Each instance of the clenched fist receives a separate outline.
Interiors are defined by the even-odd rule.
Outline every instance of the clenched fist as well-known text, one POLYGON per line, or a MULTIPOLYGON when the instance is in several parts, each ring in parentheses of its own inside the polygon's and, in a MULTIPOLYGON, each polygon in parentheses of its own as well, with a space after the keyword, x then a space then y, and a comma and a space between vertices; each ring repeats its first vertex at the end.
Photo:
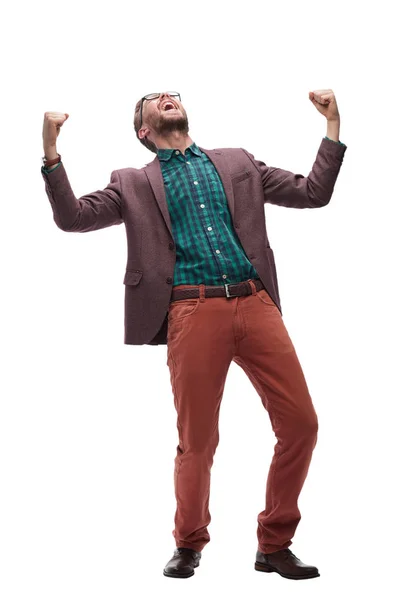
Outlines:
POLYGON ((334 93, 331 89, 322 89, 309 92, 309 98, 316 108, 322 114, 326 117, 328 121, 339 121, 340 117, 336 100, 334 93))
POLYGON ((47 112, 44 114, 43 133, 43 145, 45 149, 51 147, 55 147, 58 135, 59 135, 60 129, 63 124, 70 115, 66 113, 52 112, 47 112))

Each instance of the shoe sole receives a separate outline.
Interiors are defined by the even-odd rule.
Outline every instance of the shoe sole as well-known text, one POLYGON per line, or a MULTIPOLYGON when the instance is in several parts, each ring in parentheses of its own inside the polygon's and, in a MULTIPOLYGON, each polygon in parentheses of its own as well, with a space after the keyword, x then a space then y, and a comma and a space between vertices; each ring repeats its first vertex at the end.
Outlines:
POLYGON ((254 567, 255 565, 255 570, 263 572, 275 572, 279 574, 281 576, 285 578, 293 579, 297 580, 300 579, 304 579, 315 578, 320 576, 320 573, 303 575, 297 575, 299 576, 284 574, 279 571, 279 570, 269 566, 263 564, 256 561, 254 567))
POLYGON ((194 571, 190 573, 184 574, 176 574, 168 573, 164 571, 163 574, 168 577, 179 578, 187 578, 192 576, 195 574, 194 571))
MULTIPOLYGON (((163 574, 168 577, 179 578, 187 578, 192 576, 195 574, 194 570, 192 572, 188 573, 169 573, 165 571, 165 569, 164 568, 163 574)), ((196 568, 200 565, 197 565, 193 568, 195 569, 196 568)))

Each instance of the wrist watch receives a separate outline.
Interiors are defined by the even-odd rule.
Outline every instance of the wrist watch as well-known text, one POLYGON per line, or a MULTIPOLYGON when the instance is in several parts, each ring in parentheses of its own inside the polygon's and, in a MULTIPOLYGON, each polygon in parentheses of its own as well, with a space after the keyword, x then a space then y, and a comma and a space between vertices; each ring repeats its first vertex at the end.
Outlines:
POLYGON ((57 153, 58 155, 58 157, 50 160, 45 157, 47 156, 43 156, 42 159, 42 163, 45 168, 52 166, 60 162, 61 162, 61 155, 57 153))

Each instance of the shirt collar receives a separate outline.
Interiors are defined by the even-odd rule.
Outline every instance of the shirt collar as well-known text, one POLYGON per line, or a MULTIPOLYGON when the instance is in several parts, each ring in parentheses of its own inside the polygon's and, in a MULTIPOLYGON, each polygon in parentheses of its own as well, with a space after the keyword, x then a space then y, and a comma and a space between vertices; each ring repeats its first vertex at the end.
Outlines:
MULTIPOLYGON (((175 157, 175 153, 177 149, 170 148, 166 149, 162 148, 163 149, 157 149, 157 155, 160 161, 167 161, 174 155, 175 157)), ((187 149, 186 147, 186 153, 189 149, 194 155, 201 156, 201 151, 195 142, 193 142, 187 149)))

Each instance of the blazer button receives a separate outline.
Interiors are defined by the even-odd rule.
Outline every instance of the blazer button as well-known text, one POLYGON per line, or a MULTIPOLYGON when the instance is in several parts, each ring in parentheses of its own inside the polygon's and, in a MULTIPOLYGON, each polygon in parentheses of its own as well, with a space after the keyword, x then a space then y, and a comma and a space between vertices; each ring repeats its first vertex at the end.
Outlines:
POLYGON ((169 245, 169 249, 173 250, 175 246, 174 242, 170 242, 169 245))
POLYGON ((166 280, 167 283, 170 284, 174 281, 173 280, 172 277, 167 277, 166 280))

